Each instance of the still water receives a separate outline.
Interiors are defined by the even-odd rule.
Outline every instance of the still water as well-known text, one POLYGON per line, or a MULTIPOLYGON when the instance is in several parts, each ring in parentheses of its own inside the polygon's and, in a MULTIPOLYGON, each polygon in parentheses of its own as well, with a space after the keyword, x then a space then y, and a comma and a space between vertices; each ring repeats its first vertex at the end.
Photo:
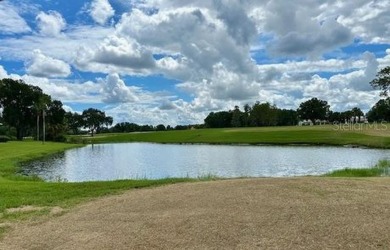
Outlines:
POLYGON ((210 175, 229 178, 238 177, 279 177, 313 175, 320 175, 336 169, 369 167, 375 165, 379 160, 390 159, 389 150, 352 148, 334 147, 284 146, 192 145, 182 145, 139 143, 127 143, 123 144, 107 144, 91 145, 81 148, 73 149, 46 159, 29 163, 22 166, 22 174, 37 175, 48 181, 65 180, 71 182, 76 182, 100 180, 137 179, 147 178, 154 179, 169 177, 200 177, 210 175))

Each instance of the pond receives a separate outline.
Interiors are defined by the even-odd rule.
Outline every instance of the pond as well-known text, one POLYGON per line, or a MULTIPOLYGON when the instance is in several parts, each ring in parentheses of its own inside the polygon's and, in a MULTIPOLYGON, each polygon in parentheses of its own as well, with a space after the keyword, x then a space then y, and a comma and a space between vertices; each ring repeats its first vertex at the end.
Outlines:
POLYGON ((186 145, 139 143, 125 143, 123 144, 109 144, 89 145, 83 148, 73 149, 46 159, 28 163, 22 166, 22 173, 28 175, 37 175, 42 178, 49 181, 65 180, 71 182, 103 180, 134 179, 157 179, 169 177, 195 177, 215 176, 228 178, 241 177, 280 177, 314 175, 320 175, 334 170, 346 168, 360 168, 372 166, 382 159, 389 159, 389 150, 336 147, 288 146, 252 146, 230 145, 186 145))

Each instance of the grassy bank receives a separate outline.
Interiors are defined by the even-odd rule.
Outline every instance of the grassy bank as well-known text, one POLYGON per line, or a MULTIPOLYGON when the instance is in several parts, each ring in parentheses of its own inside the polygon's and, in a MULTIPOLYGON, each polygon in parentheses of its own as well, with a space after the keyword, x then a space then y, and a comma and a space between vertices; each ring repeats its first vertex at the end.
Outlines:
POLYGON ((249 144, 265 144, 280 145, 297 144, 320 145, 333 145, 337 146, 348 145, 352 145, 377 148, 390 148, 390 124, 379 124, 374 126, 364 125, 360 127, 328 125, 324 126, 298 127, 299 126, 287 127, 242 128, 212 129, 186 130, 182 131, 168 131, 140 133, 106 134, 97 135, 93 138, 89 137, 74 137, 73 140, 84 141, 84 143, 137 142, 177 143, 198 143, 221 144, 238 144, 242 143, 249 144))
POLYGON ((348 168, 334 171, 325 175, 327 177, 373 177, 390 176, 390 161, 388 160, 383 160, 374 166, 370 168, 366 168, 358 169, 348 168))
MULTIPOLYGON (((48 183, 36 178, 20 176, 16 174, 17 170, 17 166, 19 162, 26 161, 79 146, 80 145, 57 143, 47 143, 43 145, 37 142, 9 142, 0 144, 0 224, 9 220, 18 219, 25 217, 25 213, 8 213, 6 209, 20 207, 29 205, 35 207, 50 207, 59 206, 65 208, 78 203, 86 199, 114 193, 122 190, 168 184, 172 183, 183 182, 193 180, 184 178, 180 179, 146 180, 129 180, 106 182, 60 183, 48 183)), ((50 211, 46 209, 38 213, 43 213, 50 211)), ((0 226, 0 234, 3 229, 0 226)), ((36 215, 36 211, 31 213, 36 215)))

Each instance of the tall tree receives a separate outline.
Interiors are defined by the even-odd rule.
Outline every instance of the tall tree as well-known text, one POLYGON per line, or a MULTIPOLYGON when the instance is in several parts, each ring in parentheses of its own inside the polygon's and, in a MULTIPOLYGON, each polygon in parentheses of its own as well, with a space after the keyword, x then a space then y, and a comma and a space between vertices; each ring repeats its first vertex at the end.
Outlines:
POLYGON ((232 115, 231 126, 234 127, 242 127, 243 123, 243 114, 240 110, 238 106, 235 106, 234 110, 232 111, 232 115))
POLYGON ((40 138, 40 117, 44 115, 43 114, 47 108, 48 104, 51 102, 51 98, 49 95, 43 94, 40 96, 39 96, 33 106, 36 113, 36 140, 39 140, 40 138))
POLYGON ((112 118, 107 117, 105 113, 105 112, 93 108, 89 108, 89 109, 83 111, 82 115, 84 124, 84 127, 88 128, 91 132, 91 136, 94 136, 94 133, 99 131, 103 126, 111 125, 113 121, 112 118))
POLYGON ((297 112, 296 110, 278 109, 278 113, 277 118, 278 118, 277 123, 278 126, 290 126, 297 125, 299 121, 297 112))
POLYGON ((243 124, 241 124, 245 127, 249 126, 250 121, 249 119, 251 108, 249 104, 245 104, 244 107, 243 120, 243 124))
POLYGON ((380 70, 377 74, 375 79, 374 79, 370 82, 371 86, 375 88, 379 88, 381 91, 381 95, 384 96, 388 96, 388 95, 390 88, 390 66, 389 66, 380 70))
POLYGON ((76 135, 79 134, 80 130, 83 126, 83 119, 82 115, 77 113, 67 112, 65 115, 65 119, 67 127, 67 129, 72 131, 72 133, 76 135))
POLYGON ((16 129, 16 136, 18 140, 22 140, 29 130, 34 127, 35 121, 36 110, 34 107, 39 101, 39 100, 43 95, 42 90, 38 87, 26 84, 21 80, 6 79, 2 79, 0 82, 0 105, 3 109, 3 118, 6 123, 16 129))
POLYGON ((50 102, 45 111, 46 112, 47 130, 47 136, 48 140, 56 140, 60 139, 60 137, 65 131, 66 126, 65 123, 65 115, 66 111, 63 109, 63 105, 61 101, 55 100, 51 102, 50 102))
POLYGON ((276 107, 267 102, 265 103, 256 102, 251 109, 250 114, 250 121, 252 126, 273 126, 277 124, 277 119, 278 111, 276 107))
POLYGON ((327 102, 327 101, 322 100, 315 98, 313 98, 305 102, 301 103, 297 111, 300 118, 303 119, 308 119, 312 121, 314 124, 316 119, 323 120, 327 119, 327 117, 329 113, 329 106, 327 102))
POLYGON ((390 121, 390 97, 386 98, 388 99, 382 99, 377 102, 370 110, 367 114, 367 117, 370 122, 372 122, 377 121, 375 122, 384 121, 390 121))
POLYGON ((222 111, 218 112, 212 112, 204 119, 206 127, 213 128, 218 128, 231 127, 232 115, 233 115, 232 112, 225 111, 222 111))

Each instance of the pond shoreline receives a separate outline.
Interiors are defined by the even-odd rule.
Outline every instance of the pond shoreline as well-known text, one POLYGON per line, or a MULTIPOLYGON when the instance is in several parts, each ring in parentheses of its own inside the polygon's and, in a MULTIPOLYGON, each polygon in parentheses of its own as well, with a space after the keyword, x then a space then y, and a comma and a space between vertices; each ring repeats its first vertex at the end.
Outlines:
POLYGON ((65 180, 72 182, 97 181, 108 181, 122 179, 146 179, 155 180, 169 177, 178 178, 197 178, 205 176, 214 176, 222 178, 259 177, 277 177, 316 176, 323 175, 329 172, 346 168, 360 168, 372 166, 382 159, 387 159, 388 154, 387 150, 366 148, 332 146, 294 145, 209 144, 199 143, 165 143, 143 142, 130 142, 126 143, 115 143, 91 144, 81 148, 67 151, 54 157, 31 162, 23 165, 24 173, 28 175, 36 175, 48 181, 65 180))
MULTIPOLYGON (((187 178, 181 179, 149 180, 138 180, 103 181, 95 182, 69 183, 60 182, 58 183, 50 183, 34 178, 15 175, 18 164, 22 162, 30 161, 51 155, 60 152, 64 152, 69 149, 86 146, 79 144, 69 144, 48 142, 44 145, 39 142, 24 141, 22 142, 11 142, 0 144, 0 192, 2 195, 0 197, 0 225, 7 225, 11 221, 4 215, 5 209, 22 207, 26 205, 30 205, 40 207, 54 207, 59 206, 65 208, 69 208, 86 201, 104 196, 121 193, 126 190, 137 188, 141 188, 171 184, 181 182, 194 182, 208 180, 215 180, 214 176, 206 176, 202 179, 191 179, 187 178)), ((41 216, 33 213, 31 214, 14 214, 11 218, 12 224, 21 220, 41 216)), ((0 228, 0 238, 9 229, 0 228)), ((281 178, 284 180, 295 180, 303 178, 301 177, 288 178, 281 178)), ((314 178, 325 179, 334 179, 326 177, 303 177, 310 179, 314 178)), ((278 178, 255 178, 258 179, 280 179, 278 178)))

